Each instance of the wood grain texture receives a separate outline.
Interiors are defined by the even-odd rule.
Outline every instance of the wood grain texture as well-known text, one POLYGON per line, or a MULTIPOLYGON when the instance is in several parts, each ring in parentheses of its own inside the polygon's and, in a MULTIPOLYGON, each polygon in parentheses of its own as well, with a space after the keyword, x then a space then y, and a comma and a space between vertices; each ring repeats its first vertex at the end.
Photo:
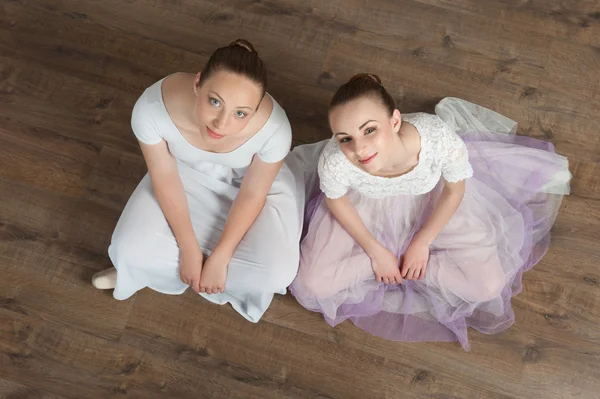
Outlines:
POLYGON ((600 250, 600 135, 597 128, 600 103, 600 4, 597 0, 548 2, 540 0, 370 0, 293 0, 131 0, 125 1, 11 0, 0 6, 0 313, 0 397, 10 399, 180 398, 461 399, 595 399, 600 397, 600 331, 600 250), (197 72, 215 49, 240 37, 251 40, 269 67, 269 91, 285 109, 293 128, 295 145, 328 138, 327 107, 334 90, 352 74, 368 71, 379 74, 403 112, 430 111, 442 97, 455 96, 487 106, 518 121, 520 134, 551 141, 559 153, 568 156, 573 177, 571 195, 565 198, 553 231, 551 248, 540 263, 524 276, 523 291, 512 300, 517 320, 510 329, 493 337, 470 331, 471 352, 451 343, 393 343, 366 334, 348 322, 331 329, 319 314, 303 310, 290 295, 276 297, 260 324, 248 324, 228 306, 213 306, 190 292, 174 297, 144 289, 128 301, 118 302, 107 292, 94 291, 89 282, 94 272, 111 266, 106 252, 118 215, 147 169, 130 127, 130 114, 137 97, 153 82, 173 72, 197 72))

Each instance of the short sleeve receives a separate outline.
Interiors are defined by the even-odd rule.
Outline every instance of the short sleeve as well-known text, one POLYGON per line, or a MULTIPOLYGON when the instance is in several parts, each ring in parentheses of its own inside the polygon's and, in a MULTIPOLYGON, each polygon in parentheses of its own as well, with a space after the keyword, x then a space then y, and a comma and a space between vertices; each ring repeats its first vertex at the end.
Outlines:
POLYGON ((439 153, 441 158, 440 162, 442 171, 442 176, 447 182, 454 183, 467 179, 473 176, 473 170, 468 158, 467 146, 464 142, 447 124, 440 120, 440 124, 441 128, 439 144, 439 153))
POLYGON ((163 138, 157 125, 155 118, 157 111, 154 106, 154 103, 148 102, 146 91, 138 100, 134 106, 131 119, 131 126, 134 134, 140 142, 150 145, 157 144, 163 140, 163 138))
POLYGON ((275 163, 283 160, 290 151, 292 143, 292 135, 291 126, 286 117, 280 126, 277 130, 265 143, 258 153, 259 158, 267 163, 275 163))
POLYGON ((350 185, 347 177, 343 172, 342 164, 339 158, 340 154, 333 153, 331 146, 328 144, 320 156, 318 164, 318 172, 321 190, 329 199, 336 199, 345 195, 348 191, 350 185))

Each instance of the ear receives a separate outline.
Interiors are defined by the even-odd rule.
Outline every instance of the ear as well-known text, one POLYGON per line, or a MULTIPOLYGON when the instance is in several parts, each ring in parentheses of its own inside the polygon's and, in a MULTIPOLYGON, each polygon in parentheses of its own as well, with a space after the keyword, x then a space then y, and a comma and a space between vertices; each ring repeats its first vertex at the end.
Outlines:
POLYGON ((199 89, 200 85, 200 80, 201 72, 198 72, 195 77, 194 82, 194 87, 193 87, 195 95, 197 96, 198 94, 199 89))
POLYGON ((399 132, 402 123, 401 114, 399 110, 395 109, 392 114, 391 121, 393 130, 395 133, 399 132))

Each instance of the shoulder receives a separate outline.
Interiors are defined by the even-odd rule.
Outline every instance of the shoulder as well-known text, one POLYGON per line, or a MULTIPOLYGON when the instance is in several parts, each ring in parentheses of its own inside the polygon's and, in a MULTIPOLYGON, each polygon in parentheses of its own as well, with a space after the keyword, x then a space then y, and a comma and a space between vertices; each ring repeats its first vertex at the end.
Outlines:
POLYGON ((319 159, 318 168, 319 173, 322 178, 324 177, 333 178, 333 179, 346 182, 348 173, 347 161, 336 140, 332 138, 328 142, 322 152, 319 159))
POLYGON ((135 103, 131 115, 131 127, 138 140, 146 144, 156 144, 162 140, 158 120, 163 113, 164 108, 161 97, 161 86, 163 78, 150 86, 142 93, 135 103))
POLYGON ((421 135, 430 135, 434 136, 446 133, 450 128, 438 115, 420 112, 416 113, 407 114, 403 116, 403 120, 410 123, 415 126, 421 135))
MULTIPOLYGON (((283 108, 273 100, 272 103, 272 109, 269 116, 261 130, 265 130, 267 137, 258 154, 263 161, 271 163, 280 161, 289 153, 292 143, 292 129, 288 118, 283 108)), ((257 134, 261 134, 260 130, 257 134)))
POLYGON ((326 145, 322 152, 318 162, 318 172, 321 190, 327 197, 332 199, 339 198, 346 194, 350 186, 349 172, 347 164, 336 140, 332 138, 326 145))

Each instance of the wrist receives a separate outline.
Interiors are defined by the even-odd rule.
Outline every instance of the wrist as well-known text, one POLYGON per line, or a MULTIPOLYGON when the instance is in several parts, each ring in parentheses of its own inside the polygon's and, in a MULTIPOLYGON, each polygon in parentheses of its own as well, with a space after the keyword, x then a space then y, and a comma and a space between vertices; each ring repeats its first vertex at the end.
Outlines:
POLYGON ((429 247, 431 246, 435 238, 435 237, 427 233, 427 232, 423 230, 421 231, 415 235, 412 241, 417 244, 429 247))
POLYGON ((181 252, 190 253, 200 253, 202 252, 198 243, 195 239, 195 237, 192 238, 194 239, 178 240, 178 245, 180 249, 181 252))
POLYGON ((362 246, 368 256, 372 258, 376 253, 377 251, 381 249, 382 246, 383 245, 376 240, 374 239, 370 241, 369 241, 362 246))
POLYGON ((226 242, 219 242, 215 248, 213 252, 213 253, 217 253, 224 257, 228 258, 232 257, 236 247, 230 243, 226 242))

